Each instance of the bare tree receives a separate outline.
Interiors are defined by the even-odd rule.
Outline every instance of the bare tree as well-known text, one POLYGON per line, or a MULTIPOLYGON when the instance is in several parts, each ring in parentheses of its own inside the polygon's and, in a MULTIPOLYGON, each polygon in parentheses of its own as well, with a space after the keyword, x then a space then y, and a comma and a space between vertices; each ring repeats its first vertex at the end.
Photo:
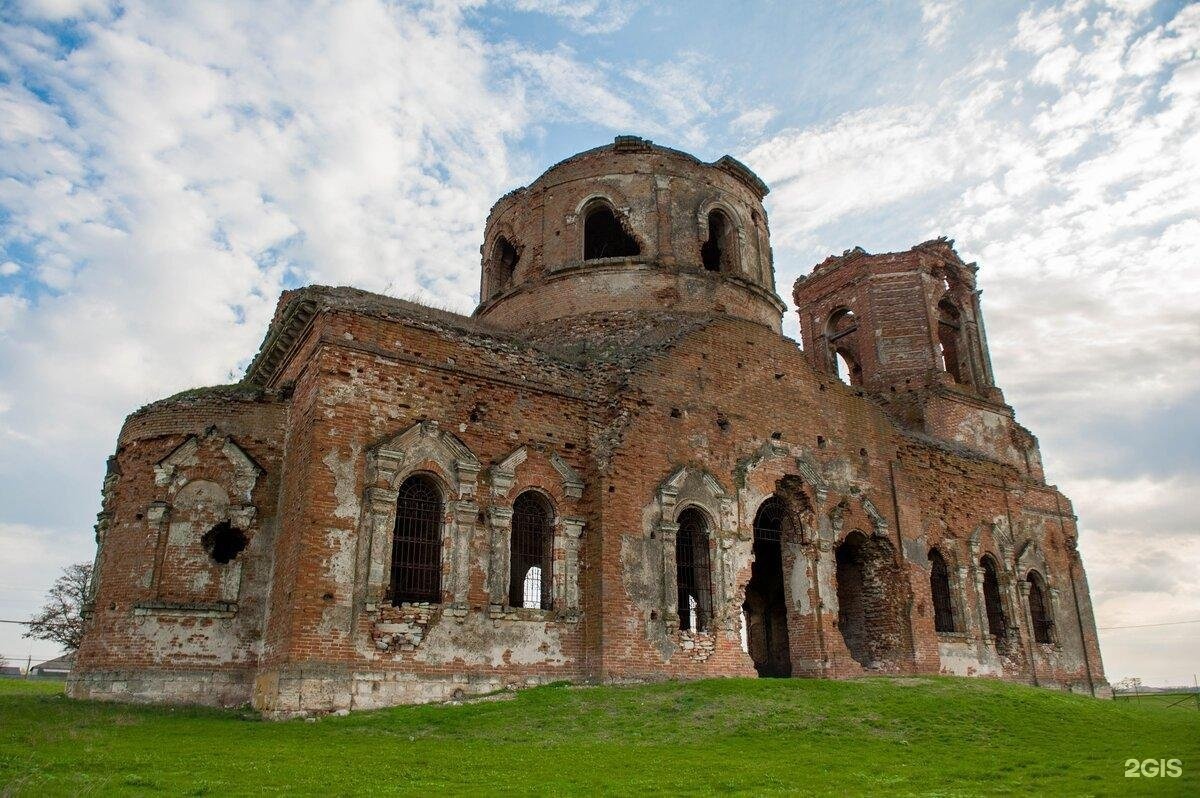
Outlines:
POLYGON ((92 568, 91 563, 77 563, 67 567, 48 592, 46 602, 30 621, 24 637, 39 639, 55 642, 72 651, 78 648, 82 640, 84 629, 82 610, 86 599, 92 568))

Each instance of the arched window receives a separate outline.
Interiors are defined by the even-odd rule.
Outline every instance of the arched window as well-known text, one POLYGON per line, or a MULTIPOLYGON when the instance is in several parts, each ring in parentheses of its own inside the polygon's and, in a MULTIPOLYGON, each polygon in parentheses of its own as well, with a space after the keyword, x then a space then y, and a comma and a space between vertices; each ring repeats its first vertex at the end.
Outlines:
POLYGON ((493 263, 492 280, 489 286, 490 296, 495 296, 507 288, 512 282, 516 267, 519 261, 519 254, 516 249, 507 238, 502 236, 497 239, 493 249, 493 263))
POLYGON ((986 555, 980 560, 980 565, 983 572, 983 589, 988 629, 988 633, 995 637, 998 645, 1002 645, 1007 639, 1007 624, 1001 598, 997 566, 994 559, 990 555, 986 555))
POLYGON ((406 479, 399 489, 396 518, 393 537, 391 572, 391 600, 396 605, 406 602, 439 602, 441 598, 441 584, 442 526, 443 508, 440 490, 429 476, 415 475, 406 479))
POLYGON ((537 491, 525 491, 519 495, 513 505, 512 530, 510 545, 510 576, 509 599, 510 606, 550 610, 552 601, 552 509, 548 501, 537 491))
POLYGON ((1037 643, 1053 643, 1053 625, 1052 616, 1048 604, 1048 593, 1044 579, 1038 571, 1032 569, 1026 577, 1029 584, 1029 604, 1034 638, 1037 643))
POLYGON ((862 371, 856 355, 855 338, 854 334, 858 329, 858 320, 852 310, 843 307, 830 314, 825 326, 825 338, 829 348, 830 361, 834 371, 840 380, 849 385, 858 386, 862 385, 862 371))
POLYGON ((594 205, 586 214, 584 226, 584 259, 589 260, 605 258, 637 256, 641 251, 635 239, 627 233, 611 208, 606 204, 601 202, 594 205))
POLYGON ((709 545, 706 519, 702 512, 694 508, 687 508, 678 516, 679 527, 676 538, 676 563, 679 622, 682 630, 695 632, 708 632, 711 618, 711 582, 709 562, 709 545))
POLYGON ((935 631, 940 632, 951 633, 956 631, 952 603, 948 568, 945 560, 941 553, 936 548, 930 550, 928 557, 931 565, 930 574, 930 583, 935 625, 935 631))
POLYGON ((960 362, 959 343, 961 331, 960 313, 951 301, 947 298, 938 303, 938 337, 940 354, 944 370, 958 383, 964 383, 960 362))
POLYGON ((709 212, 707 219, 708 237, 701 247, 701 258, 703 266, 706 270, 718 272, 729 272, 734 270, 734 248, 737 237, 734 228, 726 214, 720 210, 715 209, 709 212))

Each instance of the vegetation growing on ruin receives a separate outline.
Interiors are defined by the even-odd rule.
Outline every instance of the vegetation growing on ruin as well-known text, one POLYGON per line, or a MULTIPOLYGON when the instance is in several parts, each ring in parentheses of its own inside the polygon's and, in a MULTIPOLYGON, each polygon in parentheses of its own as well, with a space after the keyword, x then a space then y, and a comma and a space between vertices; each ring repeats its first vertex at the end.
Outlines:
POLYGON ((544 687, 459 706, 405 707, 318 720, 267 723, 248 713, 74 702, 62 696, 60 684, 0 680, 0 795, 168 793, 190 795, 277 792, 304 794, 534 794, 761 793, 1112 794, 1133 790, 1167 794, 1200 794, 1200 711, 1085 698, 988 680, 921 677, 830 681, 808 680, 721 680, 628 687, 544 687), (1181 778, 1125 778, 1126 759, 1179 758, 1184 764, 1181 778))

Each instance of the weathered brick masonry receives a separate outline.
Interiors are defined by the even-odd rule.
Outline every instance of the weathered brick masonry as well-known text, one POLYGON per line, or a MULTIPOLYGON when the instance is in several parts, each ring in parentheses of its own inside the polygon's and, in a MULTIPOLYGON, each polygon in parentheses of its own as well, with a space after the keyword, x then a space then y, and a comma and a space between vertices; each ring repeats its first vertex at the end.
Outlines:
POLYGON ((731 157, 709 164, 633 137, 570 158, 496 203, 485 228, 480 306, 470 318, 348 288, 311 287, 285 293, 262 347, 239 385, 194 390, 147 406, 128 417, 105 479, 89 627, 69 689, 78 697, 252 705, 273 716, 443 699, 550 680, 612 681, 758 674, 843 677, 869 673, 950 673, 987 675, 1097 693, 1106 689, 1071 503, 1044 480, 1036 439, 1015 421, 992 377, 974 273, 944 238, 884 256, 853 250, 824 262, 794 286, 804 348, 781 335, 762 182, 731 157))

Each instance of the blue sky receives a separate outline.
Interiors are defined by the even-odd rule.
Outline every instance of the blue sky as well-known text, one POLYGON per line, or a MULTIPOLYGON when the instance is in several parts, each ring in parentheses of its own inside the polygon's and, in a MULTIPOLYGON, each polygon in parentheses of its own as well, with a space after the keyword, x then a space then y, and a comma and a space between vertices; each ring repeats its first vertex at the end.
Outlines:
MULTIPOLYGON (((478 245, 486 212, 496 198, 572 153, 632 132, 711 160, 729 152, 766 179, 780 295, 824 256, 859 245, 873 252, 900 249, 945 233, 967 260, 977 259, 995 372, 1019 418, 1040 437, 1050 478, 1072 497, 1083 529, 1082 545, 1101 627, 1200 619, 1200 537, 1188 499, 1200 493, 1200 276, 1200 6, 1142 0, 1074 0, 1066 3, 856 2, 650 3, 637 0, 473 0, 409 3, 111 3, 106 0, 0 1, 0 551, 0 617, 25 617, 63 564, 88 559, 102 469, 125 413, 148 401, 190 386, 236 380, 261 339, 280 289, 309 282, 349 284, 470 311, 478 296, 478 245)), ((1183 681, 1200 661, 1197 624, 1101 633, 1109 675, 1183 681)), ((0 624, 0 653, 12 657, 57 653, 0 624)))

